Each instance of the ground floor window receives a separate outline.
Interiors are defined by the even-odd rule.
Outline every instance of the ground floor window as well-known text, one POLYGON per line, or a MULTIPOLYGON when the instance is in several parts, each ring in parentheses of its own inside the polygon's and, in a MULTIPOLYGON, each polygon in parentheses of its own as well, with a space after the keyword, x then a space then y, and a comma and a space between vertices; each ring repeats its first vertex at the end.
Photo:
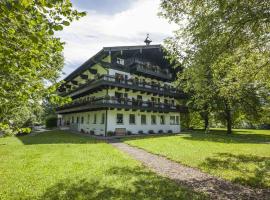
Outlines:
POLYGON ((77 117, 77 121, 76 119, 77 124, 79 124, 79 117, 77 117))
POLYGON ((151 115, 151 124, 156 124, 156 116, 155 115, 151 115))
POLYGON ((91 123, 90 122, 90 115, 88 114, 87 120, 87 124, 91 123))
POLYGON ((94 114, 93 124, 96 124, 97 122, 97 114, 94 114))
POLYGON ((164 124, 163 125, 165 124, 165 119, 164 115, 161 115, 160 118, 160 124, 164 124))
POLYGON ((82 115, 81 120, 81 124, 84 124, 84 117, 82 115))
POLYGON ((72 125, 74 122, 74 116, 72 116, 72 125))
POLYGON ((145 125, 146 123, 146 115, 141 115, 141 124, 145 125))
POLYGON ((129 123, 131 124, 135 124, 135 114, 130 114, 129 117, 129 123))
POLYGON ((123 114, 117 114, 116 119, 116 123, 119 124, 123 124, 123 114))
POLYGON ((180 123, 180 117, 178 116, 176 116, 176 124, 179 125, 180 123))
POLYGON ((101 120, 101 124, 104 124, 105 122, 105 115, 106 114, 102 113, 101 120))
POLYGON ((170 116, 170 125, 174 125, 175 123, 175 116, 170 116))

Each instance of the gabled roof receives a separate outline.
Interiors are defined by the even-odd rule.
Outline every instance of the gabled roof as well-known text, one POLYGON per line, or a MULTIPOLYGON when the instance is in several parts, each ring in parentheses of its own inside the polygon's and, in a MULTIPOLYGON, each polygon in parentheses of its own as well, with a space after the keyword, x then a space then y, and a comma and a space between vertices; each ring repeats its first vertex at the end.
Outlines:
POLYGON ((63 80, 68 81, 69 81, 76 77, 77 76, 83 71, 84 71, 92 66, 98 62, 106 56, 109 55, 109 52, 120 51, 134 50, 153 49, 161 49, 162 46, 159 44, 155 45, 145 45, 127 46, 121 46, 107 47, 103 47, 100 51, 85 62, 71 73, 63 80))

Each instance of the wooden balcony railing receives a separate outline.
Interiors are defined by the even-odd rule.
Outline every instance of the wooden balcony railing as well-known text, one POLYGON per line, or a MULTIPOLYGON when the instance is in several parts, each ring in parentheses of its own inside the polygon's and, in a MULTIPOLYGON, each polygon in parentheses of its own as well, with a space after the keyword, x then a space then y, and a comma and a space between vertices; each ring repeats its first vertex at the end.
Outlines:
POLYGON ((149 101, 144 101, 136 99, 124 98, 117 98, 113 96, 104 96, 106 97, 94 98, 90 98, 79 101, 75 101, 69 104, 57 108, 58 113, 61 113, 61 111, 67 111, 71 108, 76 108, 80 109, 83 108, 88 109, 101 107, 106 108, 116 108, 133 109, 146 110, 151 111, 172 112, 187 112, 187 107, 178 105, 168 104, 149 101))
POLYGON ((72 96, 78 95, 91 89, 93 89, 102 85, 109 85, 117 87, 121 87, 139 91, 154 93, 162 95, 174 96, 185 97, 185 95, 182 91, 178 90, 171 86, 162 86, 158 84, 155 84, 144 81, 140 81, 135 79, 124 79, 123 77, 119 77, 108 75, 102 75, 96 79, 90 80, 85 83, 70 91, 59 93, 63 96, 69 95, 72 96))

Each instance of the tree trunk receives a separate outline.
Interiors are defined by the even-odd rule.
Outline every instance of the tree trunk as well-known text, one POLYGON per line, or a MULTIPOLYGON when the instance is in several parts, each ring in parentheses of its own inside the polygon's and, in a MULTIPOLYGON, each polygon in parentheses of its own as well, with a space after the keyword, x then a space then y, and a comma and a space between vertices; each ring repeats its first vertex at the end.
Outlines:
POLYGON ((226 102, 225 107, 226 120, 227 128, 227 134, 231 134, 232 132, 232 115, 230 107, 226 102))
POLYGON ((209 127, 209 118, 208 114, 205 114, 204 119, 204 130, 206 131, 209 127))
POLYGON ((207 134, 209 127, 209 111, 208 113, 207 108, 205 105, 205 110, 204 111, 200 113, 200 115, 204 122, 204 130, 207 134))

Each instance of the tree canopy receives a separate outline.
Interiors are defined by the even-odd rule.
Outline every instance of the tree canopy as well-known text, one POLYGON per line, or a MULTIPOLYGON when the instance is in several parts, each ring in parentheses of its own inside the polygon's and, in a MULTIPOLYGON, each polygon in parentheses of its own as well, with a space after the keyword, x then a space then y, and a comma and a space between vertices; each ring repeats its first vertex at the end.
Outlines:
POLYGON ((68 26, 73 20, 77 20, 86 14, 83 12, 79 12, 72 8, 72 3, 68 0, 23 0, 19 1, 9 0, 4 0, 0 2, 0 83, 0 130, 11 133, 21 127, 23 119, 31 116, 28 112, 32 113, 33 108, 39 106, 44 98, 55 100, 60 100, 54 93, 57 86, 56 81, 59 76, 64 63, 62 54, 64 43, 53 34, 57 31, 61 31, 64 26, 68 26), (18 119, 18 112, 20 113, 21 119, 18 119), (27 112, 20 112, 26 108, 27 112))
POLYGON ((259 119, 262 115, 264 109, 269 108, 270 80, 269 46, 270 18, 270 2, 266 1, 244 0, 243 1, 233 0, 226 1, 220 0, 161 0, 161 15, 169 20, 178 24, 179 28, 175 33, 174 37, 169 38, 166 42, 166 46, 169 52, 171 58, 178 61, 183 69, 183 73, 179 74, 179 85, 187 92, 191 95, 192 108, 198 109, 205 114, 212 113, 218 118, 226 122, 229 134, 231 131, 232 119, 240 113, 248 119, 259 119))

